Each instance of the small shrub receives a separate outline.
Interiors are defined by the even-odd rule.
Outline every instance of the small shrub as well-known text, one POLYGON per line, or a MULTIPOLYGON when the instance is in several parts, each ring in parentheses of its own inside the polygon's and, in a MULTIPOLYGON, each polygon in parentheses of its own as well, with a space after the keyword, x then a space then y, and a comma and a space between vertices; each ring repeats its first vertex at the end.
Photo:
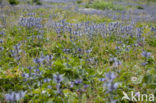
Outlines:
POLYGON ((139 9, 145 9, 141 6, 136 7, 139 9))
POLYGON ((20 4, 19 3, 19 1, 17 0, 8 0, 9 4, 14 5, 20 4))
POLYGON ((77 3, 80 4, 83 2, 80 0, 78 0, 77 3))
POLYGON ((110 2, 103 2, 97 1, 92 4, 93 8, 100 9, 109 9, 113 8, 113 4, 110 2))
POLYGON ((156 47, 156 38, 149 38, 147 41, 148 44, 153 47, 156 47))
POLYGON ((34 3, 37 5, 42 5, 42 2, 39 0, 33 0, 33 4, 34 3))
POLYGON ((122 7, 115 5, 111 2, 108 2, 100 0, 98 1, 94 1, 90 4, 86 4, 87 6, 86 7, 90 6, 89 7, 91 8, 104 10, 105 9, 110 9, 117 10, 121 10, 122 8, 122 7))
POLYGON ((87 4, 86 3, 85 8, 90 8, 90 6, 91 5, 87 4))

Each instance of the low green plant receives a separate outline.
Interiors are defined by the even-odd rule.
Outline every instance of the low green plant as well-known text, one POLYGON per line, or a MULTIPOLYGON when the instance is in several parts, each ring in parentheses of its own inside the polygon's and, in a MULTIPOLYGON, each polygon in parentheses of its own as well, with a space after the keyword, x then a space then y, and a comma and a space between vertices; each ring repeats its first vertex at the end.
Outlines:
POLYGON ((19 1, 17 0, 8 0, 9 4, 14 5, 20 4, 19 3, 19 1))
POLYGON ((42 2, 39 0, 33 0, 33 4, 34 3, 37 5, 42 5, 42 2))
POLYGON ((82 3, 82 0, 78 0, 77 3, 80 4, 82 3))
POLYGON ((148 44, 153 47, 156 47, 156 38, 149 38, 147 41, 148 44))
POLYGON ((141 6, 136 7, 139 9, 145 9, 141 6))
POLYGON ((109 1, 97 0, 99 1, 94 1, 89 4, 86 4, 87 9, 88 8, 101 9, 101 10, 108 9, 116 10, 120 10, 123 8, 121 6, 115 5, 111 2, 109 1))

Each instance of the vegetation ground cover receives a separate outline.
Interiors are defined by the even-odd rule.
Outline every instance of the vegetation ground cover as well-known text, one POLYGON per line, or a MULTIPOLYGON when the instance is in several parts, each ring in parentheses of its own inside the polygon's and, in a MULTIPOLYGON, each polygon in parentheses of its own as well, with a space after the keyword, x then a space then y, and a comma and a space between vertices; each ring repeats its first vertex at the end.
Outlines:
POLYGON ((96 0, 44 0, 36 1, 42 3, 34 3, 31 0, 28 2, 22 0, 18 0, 19 4, 15 5, 3 0, 0 6, 0 102, 5 103, 129 103, 137 102, 154 103, 156 99, 143 98, 143 101, 137 101, 122 99, 123 95, 123 90, 129 96, 131 96, 131 90, 136 94, 140 93, 143 94, 151 94, 156 95, 156 34, 156 21, 155 10, 150 8, 155 8, 155 3, 152 1, 148 2, 142 2, 142 0, 127 1, 119 0, 115 1, 113 0, 109 1, 105 0, 104 1, 96 0), (114 3, 118 3, 115 6, 114 3))

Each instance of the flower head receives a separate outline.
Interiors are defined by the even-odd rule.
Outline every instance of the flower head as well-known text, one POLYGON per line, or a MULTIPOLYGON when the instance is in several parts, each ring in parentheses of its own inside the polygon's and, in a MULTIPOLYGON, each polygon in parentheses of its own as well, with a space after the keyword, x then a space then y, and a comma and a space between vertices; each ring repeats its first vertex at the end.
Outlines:
POLYGON ((63 75, 58 74, 54 74, 53 77, 53 78, 56 83, 60 83, 63 79, 63 75))
POLYGON ((147 58, 151 56, 151 53, 149 52, 143 51, 142 53, 142 57, 143 55, 146 59, 147 58))

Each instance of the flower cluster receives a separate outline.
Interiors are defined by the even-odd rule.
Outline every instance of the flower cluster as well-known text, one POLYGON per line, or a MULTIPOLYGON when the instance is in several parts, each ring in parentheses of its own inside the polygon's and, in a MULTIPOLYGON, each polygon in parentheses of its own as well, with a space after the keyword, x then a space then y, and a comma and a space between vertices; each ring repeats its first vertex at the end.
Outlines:
POLYGON ((27 91, 20 91, 18 92, 13 92, 6 94, 5 95, 5 99, 10 102, 16 102, 20 100, 25 96, 26 92, 27 91))
POLYGON ((42 23, 41 25, 42 19, 42 18, 28 17, 21 17, 19 23, 20 25, 28 28, 33 28, 31 27, 39 28, 39 29, 43 27, 42 23))

